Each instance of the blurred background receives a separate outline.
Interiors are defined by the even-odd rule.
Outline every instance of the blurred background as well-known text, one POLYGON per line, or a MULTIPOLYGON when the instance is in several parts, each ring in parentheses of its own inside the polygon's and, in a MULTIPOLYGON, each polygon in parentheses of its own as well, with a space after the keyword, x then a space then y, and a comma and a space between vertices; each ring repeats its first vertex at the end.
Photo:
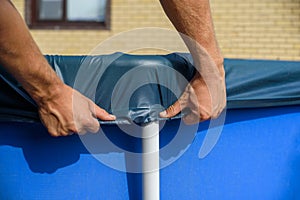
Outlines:
MULTIPOLYGON (((87 54, 100 43, 109 38, 119 33, 137 28, 152 27, 159 27, 174 30, 172 25, 167 18, 162 9, 158 0, 12 0, 14 4, 26 21, 34 38, 44 54, 73 55, 83 55, 87 54)), ((225 58, 233 58, 285 60, 300 60, 300 0, 246 0, 242 1, 238 0, 211 0, 211 6, 217 38, 221 49, 225 58)), ((172 41, 166 41, 169 39, 162 36, 160 41, 155 42, 173 45, 172 41)), ((166 53, 159 50, 152 50, 149 52, 144 53, 166 53)), ((135 38, 130 39, 134 42, 135 38)))

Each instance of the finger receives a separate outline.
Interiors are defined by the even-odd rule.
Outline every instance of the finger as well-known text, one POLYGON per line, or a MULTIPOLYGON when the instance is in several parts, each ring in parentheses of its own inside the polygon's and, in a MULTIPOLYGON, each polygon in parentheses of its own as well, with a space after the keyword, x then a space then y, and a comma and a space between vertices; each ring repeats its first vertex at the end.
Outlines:
POLYGON ((67 136, 70 134, 68 132, 63 130, 49 129, 48 131, 51 136, 54 137, 67 136))
POLYGON ((116 118, 116 116, 110 114, 103 109, 98 106, 97 105, 93 103, 93 108, 91 109, 94 116, 99 119, 107 121, 115 120, 116 118))
POLYGON ((211 119, 217 119, 221 113, 223 111, 221 110, 217 111, 216 113, 212 114, 211 119))
POLYGON ((59 134, 59 136, 67 136, 72 135, 72 134, 77 132, 77 130, 75 126, 66 125, 62 126, 64 125, 58 125, 58 131, 57 131, 59 134))
POLYGON ((48 133, 53 137, 58 137, 61 135, 59 134, 58 133, 55 129, 50 128, 49 130, 48 128, 48 133))
POLYGON ((95 133, 99 131, 100 125, 97 119, 91 116, 91 119, 90 117, 89 121, 85 126, 85 128, 88 132, 95 133))
POLYGON ((60 136, 69 136, 70 134, 70 132, 66 131, 60 131, 59 137, 60 136))
POLYGON ((79 135, 83 135, 87 133, 87 130, 83 128, 84 129, 80 129, 77 133, 79 135))
POLYGON ((60 126, 60 128, 64 129, 66 132, 70 132, 77 133, 78 131, 78 127, 75 125, 78 125, 74 122, 70 122, 72 123, 65 123, 65 124, 60 126))
POLYGON ((47 129, 48 133, 53 137, 57 137, 61 136, 61 135, 58 129, 59 124, 58 124, 56 120, 53 121, 53 119, 52 121, 50 117, 50 120, 45 120, 42 116, 41 118, 42 122, 47 129))
POLYGON ((167 109, 159 114, 161 116, 159 117, 166 118, 170 118, 176 116, 181 110, 180 100, 177 101, 167 109))
POLYGON ((74 123, 76 124, 71 124, 67 126, 65 126, 66 130, 66 131, 70 136, 70 133, 75 133, 79 135, 83 135, 87 132, 90 131, 90 132, 94 131, 98 131, 99 127, 99 123, 94 123, 94 120, 96 120, 91 114, 90 112, 88 117, 88 114, 81 116, 81 118, 77 120, 78 121, 74 123))
POLYGON ((218 110, 217 114, 212 116, 212 119, 217 119, 222 113, 226 108, 225 106, 222 106, 221 109, 218 110))

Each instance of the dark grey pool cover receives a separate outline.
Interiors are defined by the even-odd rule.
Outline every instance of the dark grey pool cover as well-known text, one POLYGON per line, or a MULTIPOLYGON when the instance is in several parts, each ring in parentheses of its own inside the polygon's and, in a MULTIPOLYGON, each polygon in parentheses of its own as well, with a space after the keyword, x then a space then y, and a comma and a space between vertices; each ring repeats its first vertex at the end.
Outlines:
MULTIPOLYGON (((140 124, 152 121, 159 120, 158 113, 172 104, 182 92, 188 82, 193 76, 195 72, 190 54, 174 53, 167 55, 131 55, 120 53, 115 53, 110 55, 92 56, 45 56, 50 64, 65 83, 75 88, 88 97, 94 100, 96 104, 117 116, 117 120, 113 122, 101 122, 99 123, 125 124, 134 122, 140 124)), ((226 80, 227 88, 227 109, 280 106, 286 106, 300 104, 300 62, 257 60, 225 59, 226 80)), ((0 121, 23 121, 30 122, 39 121, 36 104, 17 82, 0 66, 0 121)), ((181 117, 185 113, 182 113, 175 118, 181 117)))

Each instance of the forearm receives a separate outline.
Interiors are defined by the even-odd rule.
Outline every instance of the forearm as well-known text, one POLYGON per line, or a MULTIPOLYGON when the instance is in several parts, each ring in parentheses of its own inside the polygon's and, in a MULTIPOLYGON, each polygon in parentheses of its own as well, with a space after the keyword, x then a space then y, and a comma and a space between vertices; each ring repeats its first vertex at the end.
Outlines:
POLYGON ((5 0, 0 0, 1 5, 0 8, 0 61, 1 65, 19 81, 27 92, 33 97, 35 101, 39 102, 42 98, 46 98, 48 94, 63 85, 62 81, 57 77, 55 72, 49 65, 37 46, 31 36, 25 23, 17 11, 9 1, 5 0))
POLYGON ((210 9, 209 0, 160 0, 161 3, 166 13, 170 20, 178 31, 179 32, 185 35, 183 38, 193 56, 195 62, 200 61, 199 55, 204 52, 199 53, 203 47, 207 51, 209 55, 214 61, 218 68, 222 69, 223 65, 223 58, 217 43, 214 30, 210 9))

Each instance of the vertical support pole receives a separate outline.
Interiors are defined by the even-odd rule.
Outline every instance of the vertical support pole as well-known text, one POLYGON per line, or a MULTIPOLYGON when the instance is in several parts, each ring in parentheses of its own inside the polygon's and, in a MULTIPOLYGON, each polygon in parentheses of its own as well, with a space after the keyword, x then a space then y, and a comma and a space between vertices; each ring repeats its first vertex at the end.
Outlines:
POLYGON ((142 160, 143 178, 142 176, 143 182, 143 200, 159 200, 160 196, 160 192, 159 163, 159 122, 151 122, 143 127, 142 130, 142 135, 143 139, 142 143, 143 153, 142 160))

